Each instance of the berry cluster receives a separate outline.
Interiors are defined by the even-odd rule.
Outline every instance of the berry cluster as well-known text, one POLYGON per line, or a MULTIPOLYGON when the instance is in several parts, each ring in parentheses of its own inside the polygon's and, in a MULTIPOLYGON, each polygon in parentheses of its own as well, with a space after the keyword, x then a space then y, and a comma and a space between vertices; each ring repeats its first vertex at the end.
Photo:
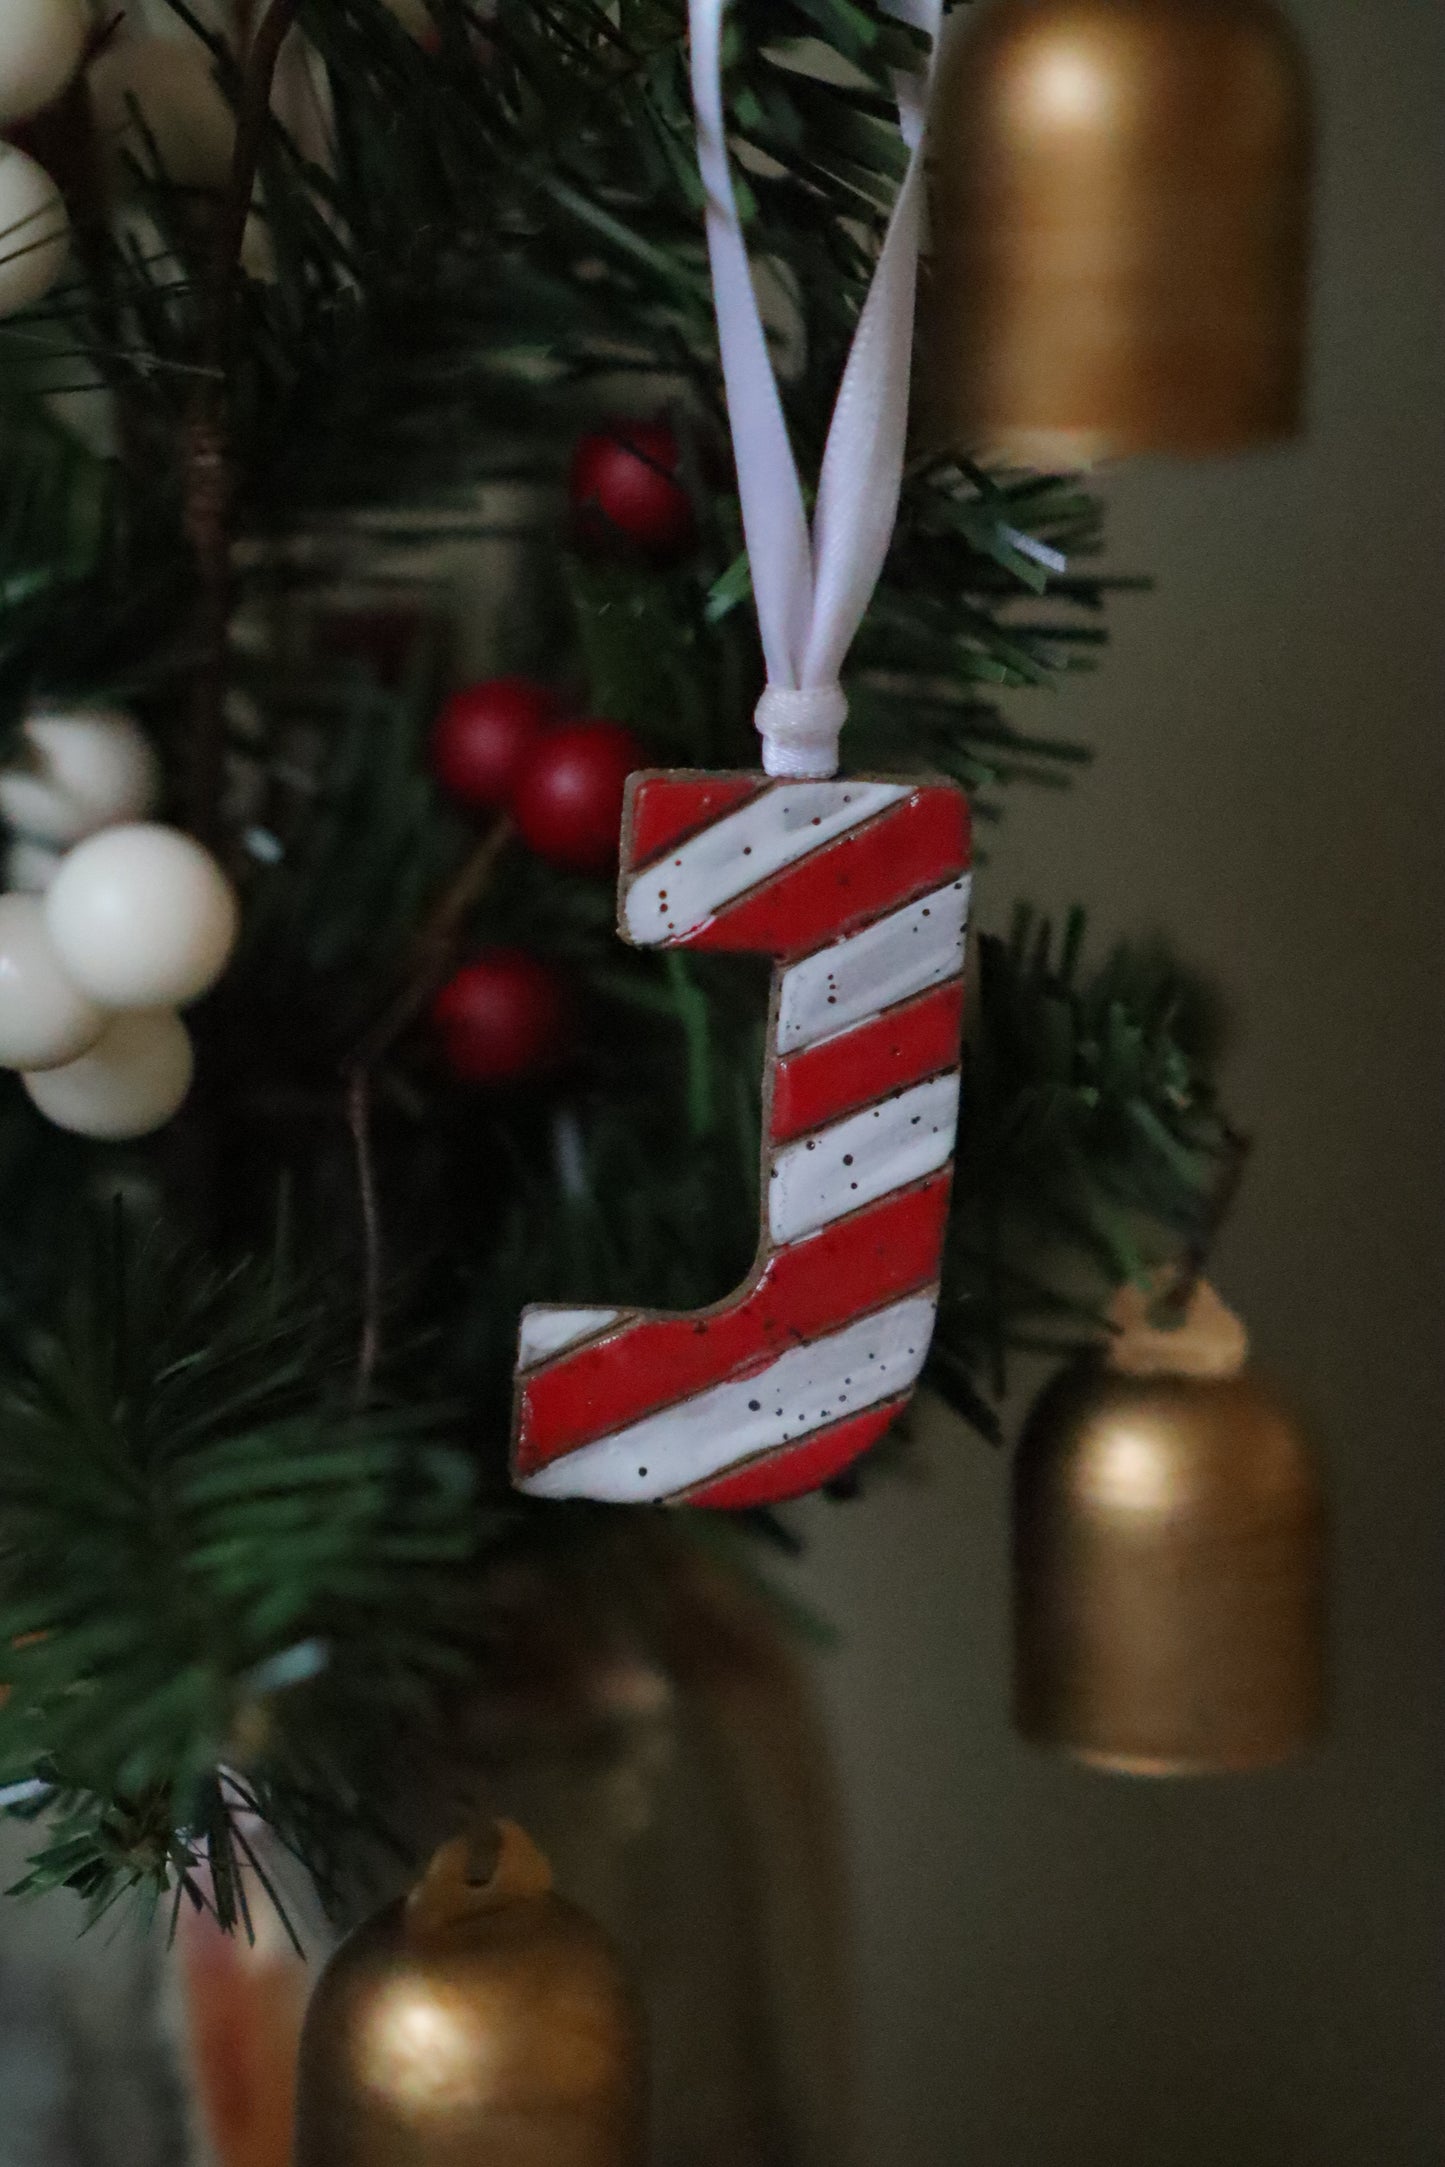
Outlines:
POLYGON ((159 795, 160 773, 153 749, 134 719, 118 710, 96 708, 36 713, 21 728, 19 757, 0 773, 0 811, 14 835, 7 862, 10 892, 0 895, 0 1067, 18 1070, 34 1104, 56 1125, 93 1138, 120 1139, 147 1134, 171 1118, 187 1096, 193 1072, 192 1040, 176 1011, 201 997, 220 977, 235 943, 239 914, 235 893, 217 861, 190 836, 150 819, 159 795))
MULTIPOLYGON (((625 782, 647 757, 634 733, 614 720, 570 715, 555 689, 526 677, 506 676, 464 687, 447 700, 430 743, 433 774, 453 801, 470 812, 510 816, 525 847, 558 870, 605 878, 617 863, 625 782)), ((448 1066, 458 1078, 472 1083, 513 1084, 557 1066, 568 1050, 570 1006, 565 978, 554 966, 524 949, 496 947, 477 955, 445 985, 433 1006, 433 1023, 448 1066)), ((579 439, 571 465, 570 496, 577 538, 586 547, 632 548, 655 565, 674 560, 691 547, 696 530, 692 502, 680 478, 681 454, 676 435, 666 423, 621 421, 579 439)))
MULTIPOLYGON (((616 863, 626 780, 646 759, 632 731, 604 718, 569 718, 553 689, 523 677, 501 677, 461 689, 445 704, 431 740, 433 773, 449 795, 469 811, 509 815, 525 845, 547 863, 566 871, 604 877, 616 863)), ((567 1051, 570 1006, 565 978, 553 965, 520 948, 492 948, 475 957, 446 984, 434 1004, 433 1020, 448 1067, 462 1081, 494 1084, 517 1082, 556 1066, 567 1051)))

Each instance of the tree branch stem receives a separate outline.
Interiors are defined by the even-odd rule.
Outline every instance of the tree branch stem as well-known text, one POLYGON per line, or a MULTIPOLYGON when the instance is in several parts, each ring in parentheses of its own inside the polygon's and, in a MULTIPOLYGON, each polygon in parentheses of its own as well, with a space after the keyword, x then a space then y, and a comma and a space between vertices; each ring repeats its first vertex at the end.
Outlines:
POLYGON ((271 0, 244 53, 230 173, 218 211, 199 357, 206 374, 197 381, 185 427, 185 529, 195 557, 198 585, 195 622, 196 659, 191 694, 189 813, 192 828, 205 843, 216 842, 224 771, 227 644, 232 603, 231 524, 235 489, 230 438, 230 390, 240 263, 280 51, 298 13, 300 0, 271 0))
POLYGON ((502 817, 480 838, 437 899, 414 942, 404 984, 362 1040, 346 1067, 346 1115, 355 1160, 363 1250, 361 1279, 362 1321, 357 1363, 356 1396, 359 1405, 367 1400, 379 1357, 384 1274, 383 1231, 372 1132, 373 1079, 377 1068, 395 1043, 418 1018, 442 982, 452 962, 457 936, 466 917, 490 884, 500 858, 515 832, 509 819, 502 817))

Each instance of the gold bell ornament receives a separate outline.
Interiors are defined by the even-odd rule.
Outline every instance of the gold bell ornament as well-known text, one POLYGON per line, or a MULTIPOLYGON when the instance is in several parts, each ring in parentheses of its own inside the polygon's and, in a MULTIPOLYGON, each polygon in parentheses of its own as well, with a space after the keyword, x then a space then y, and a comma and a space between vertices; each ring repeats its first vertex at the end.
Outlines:
POLYGON ((1126 1288, 1114 1305, 1115 1333, 1107 1352, 1072 1365, 1046 1389, 1027 1421, 1016 1464, 1014 1504, 1015 1720, 1022 1735, 1114 1772, 1161 1776, 1247 1770, 1283 1761, 1317 1737, 1324 1717, 1324 1500, 1313 1454, 1293 1414, 1248 1369, 1245 1329, 1207 1284, 1197 1284, 1178 1323, 1159 1325, 1147 1292, 1126 1288))
POLYGON ((922 400, 930 442, 1030 466, 1065 469, 1128 453, 1222 453, 1293 435, 1299 429, 1308 277, 1310 130, 1308 77, 1292 32, 1268 0, 991 0, 966 12, 941 61, 932 114, 932 259, 925 306, 922 400))
POLYGON ((641 2167, 643 2143, 642 2050, 632 1999, 604 1936, 585 1913, 555 1893, 548 1864, 518 1825, 500 1821, 488 1848, 461 1838, 438 1851, 419 1886, 357 1929, 338 1949, 320 1978, 303 2030, 297 2093, 296 2167, 641 2167))

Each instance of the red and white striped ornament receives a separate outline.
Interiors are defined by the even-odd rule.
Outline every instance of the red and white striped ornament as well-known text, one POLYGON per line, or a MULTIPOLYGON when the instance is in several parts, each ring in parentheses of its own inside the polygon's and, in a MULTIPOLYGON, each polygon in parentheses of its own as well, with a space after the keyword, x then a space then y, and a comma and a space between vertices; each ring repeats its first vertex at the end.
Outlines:
POLYGON ((924 169, 924 115, 942 0, 882 0, 927 37, 929 56, 919 76, 896 78, 908 164, 849 355, 809 522, 758 306, 728 158, 721 61, 725 0, 689 0, 692 73, 711 265, 743 520, 768 678, 757 712, 765 775, 664 773, 633 777, 624 816, 619 930, 634 945, 768 953, 775 958, 770 1049, 764 1083, 764 1197, 759 1258, 747 1283, 726 1302, 687 1314, 533 1306, 521 1319, 513 1480, 535 1497, 746 1507, 793 1496, 830 1479, 877 1439, 906 1403, 925 1361, 935 1316, 957 1118, 964 931, 970 884, 968 811, 961 791, 946 782, 835 777, 846 704, 839 672, 884 563, 901 489, 924 169))
POLYGON ((970 884, 969 815, 954 785, 859 778, 789 784, 735 774, 664 773, 633 778, 625 837, 619 930, 634 945, 771 953, 775 958, 769 1058, 765 1075, 764 1217, 759 1258, 746 1284, 725 1302, 691 1314, 533 1306, 522 1317, 514 1475, 532 1496, 743 1507, 790 1497, 829 1479, 878 1439, 909 1399, 932 1336, 957 1117, 964 935, 970 884))

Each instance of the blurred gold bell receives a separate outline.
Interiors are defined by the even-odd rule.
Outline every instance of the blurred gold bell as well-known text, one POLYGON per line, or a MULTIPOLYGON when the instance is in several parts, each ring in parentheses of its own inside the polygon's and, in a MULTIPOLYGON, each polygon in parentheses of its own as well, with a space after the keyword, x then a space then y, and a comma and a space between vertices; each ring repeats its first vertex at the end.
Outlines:
POLYGON ((411 1896, 384 1909, 344 1941, 319 1980, 304 2026, 299 2067, 295 2167, 637 2167, 643 2148, 641 2050, 632 2001, 602 1933, 583 1912, 553 1893, 548 1864, 519 1827, 498 1823, 496 1860, 482 1864, 466 1839, 444 1846, 411 1896))
POLYGON ((1267 0, 995 0, 967 16, 942 60, 933 110, 932 265, 924 310, 923 423, 929 442, 1035 467, 1062 468, 1135 452, 1220 453, 1288 436, 1299 429, 1307 291, 1310 136, 1308 80, 1294 37, 1267 0))
POLYGON ((1118 1333, 1107 1358, 1075 1364, 1046 1389, 1027 1423, 1016 1463, 1014 1528, 1015 1721, 1023 1735, 1115 1772, 1158 1775, 1251 1769, 1280 1762, 1318 1737, 1324 1717, 1324 1501, 1314 1458, 1295 1418, 1245 1367, 1248 1343, 1238 1321, 1202 1283, 1174 1330, 1151 1326, 1147 1296, 1129 1288, 1114 1307, 1118 1333))

